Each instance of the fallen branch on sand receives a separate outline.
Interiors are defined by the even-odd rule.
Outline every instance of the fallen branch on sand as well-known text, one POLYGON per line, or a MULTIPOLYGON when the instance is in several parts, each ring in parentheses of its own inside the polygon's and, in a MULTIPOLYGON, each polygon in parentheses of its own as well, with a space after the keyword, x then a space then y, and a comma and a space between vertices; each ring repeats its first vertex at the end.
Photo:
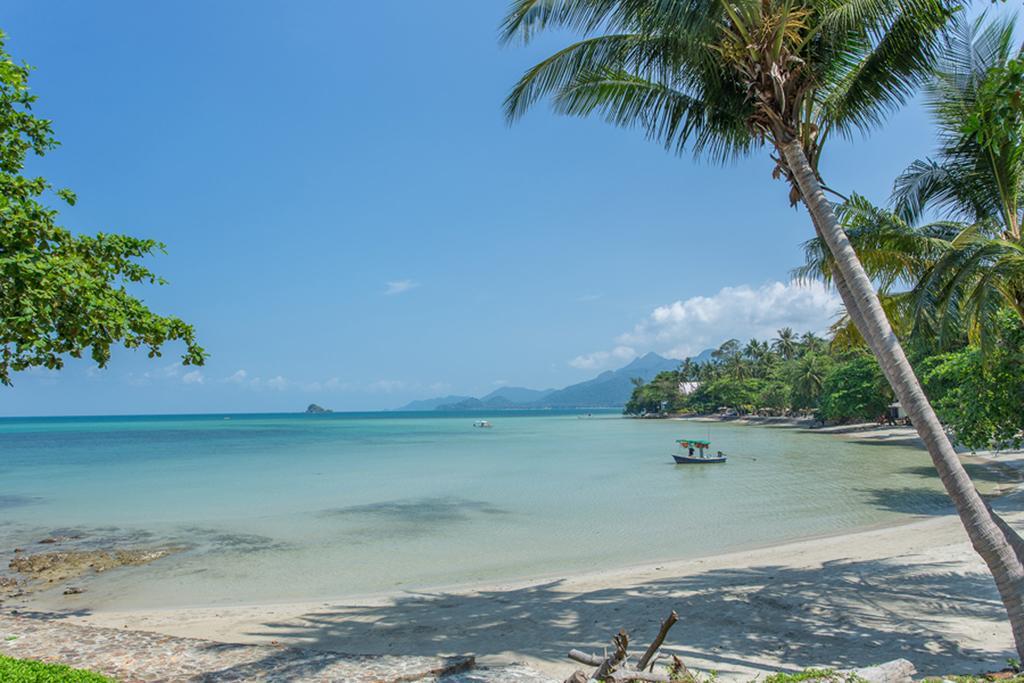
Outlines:
MULTIPOLYGON (((692 673, 677 655, 657 654, 669 631, 678 620, 678 614, 673 610, 662 623, 657 635, 634 666, 629 666, 629 636, 625 630, 620 630, 612 640, 612 652, 603 656, 587 653, 575 648, 569 651, 568 658, 579 663, 598 668, 590 675, 579 669, 563 682, 565 683, 701 683, 701 677, 692 673), (663 659, 670 659, 667 663, 668 671, 654 671, 655 666, 663 659)), ((795 681, 803 683, 911 683, 915 670, 912 663, 903 658, 875 666, 846 671, 826 670, 808 670, 795 676, 787 674, 777 674, 765 680, 780 683, 795 681)))
POLYGON ((662 623, 658 634, 647 648, 634 667, 630 667, 627 662, 629 655, 628 651, 629 637, 625 630, 620 630, 612 640, 613 651, 604 657, 586 653, 576 649, 570 650, 568 657, 573 660, 586 665, 598 667, 590 676, 578 669, 564 683, 587 683, 591 681, 598 681, 604 683, 625 683, 634 682, 666 683, 690 678, 688 670, 678 657, 673 656, 668 672, 655 672, 653 669, 659 658, 657 654, 671 628, 678 620, 677 612, 673 611, 662 623))

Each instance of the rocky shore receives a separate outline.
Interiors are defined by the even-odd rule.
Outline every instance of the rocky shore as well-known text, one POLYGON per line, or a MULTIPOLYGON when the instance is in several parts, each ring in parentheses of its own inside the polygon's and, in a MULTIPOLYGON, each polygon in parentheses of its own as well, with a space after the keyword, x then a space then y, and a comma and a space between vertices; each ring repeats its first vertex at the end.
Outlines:
POLYGON ((23 548, 15 548, 7 566, 8 574, 0 573, 0 605, 12 598, 24 598, 38 591, 52 589, 63 584, 63 594, 70 595, 82 593, 86 589, 74 583, 77 579, 123 567, 145 565, 186 549, 179 546, 153 547, 63 548, 56 550, 48 549, 54 546, 75 545, 84 539, 79 535, 64 536, 56 535, 40 539, 37 544, 48 547, 45 551, 33 552, 23 548))

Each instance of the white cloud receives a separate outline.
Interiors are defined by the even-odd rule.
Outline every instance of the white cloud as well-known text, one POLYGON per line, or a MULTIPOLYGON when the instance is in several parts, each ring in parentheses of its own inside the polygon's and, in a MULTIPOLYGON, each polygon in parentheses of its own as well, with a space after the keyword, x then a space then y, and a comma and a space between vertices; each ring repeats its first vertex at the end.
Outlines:
POLYGON ((411 290, 420 286, 419 283, 412 280, 404 279, 406 280, 390 281, 386 283, 386 289, 384 293, 387 295, 397 295, 411 290))
POLYGON ((635 349, 629 346, 624 345, 620 345, 609 351, 598 351, 593 353, 577 356, 568 362, 570 366, 580 369, 591 369, 602 368, 614 364, 621 364, 629 361, 637 356, 635 349))
POLYGON ((236 384, 241 384, 245 383, 248 377, 247 371, 243 369, 239 369, 234 373, 230 376, 224 379, 224 381, 236 384))
POLYGON ((406 383, 402 381, 398 380, 381 379, 371 383, 366 387, 370 392, 379 393, 391 393, 402 390, 406 388, 406 383))
POLYGON ((716 347, 729 338, 744 340, 751 338, 769 339, 775 336, 777 329, 788 326, 797 331, 825 332, 842 307, 840 297, 818 282, 794 283, 772 282, 756 288, 746 285, 724 288, 712 296, 698 296, 657 307, 631 331, 619 336, 616 349, 579 356, 568 362, 573 367, 590 369, 623 359, 617 352, 621 349, 653 350, 669 357, 682 358, 695 355, 705 349, 716 347))
POLYGON ((197 370, 193 370, 186 373, 182 377, 182 382, 186 384, 204 384, 205 379, 201 371, 197 370))
POLYGON ((351 389, 353 385, 351 382, 346 382, 337 377, 333 377, 326 381, 324 385, 327 390, 334 391, 343 391, 351 389))
POLYGON ((283 390, 288 387, 289 383, 287 379, 282 376, 278 375, 266 381, 266 386, 272 389, 283 390))

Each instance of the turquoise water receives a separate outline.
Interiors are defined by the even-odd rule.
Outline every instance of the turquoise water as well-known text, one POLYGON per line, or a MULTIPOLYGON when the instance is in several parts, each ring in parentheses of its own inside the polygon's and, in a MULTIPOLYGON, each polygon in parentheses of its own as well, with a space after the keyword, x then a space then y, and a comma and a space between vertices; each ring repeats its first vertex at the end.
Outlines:
POLYGON ((406 589, 543 576, 697 556, 889 523, 946 509, 923 452, 898 447, 856 444, 836 437, 782 428, 625 419, 613 414, 546 414, 490 413, 493 429, 472 428, 477 415, 402 414, 266 415, 19 419, 0 420, 0 555, 54 533, 83 536, 78 546, 124 543, 145 545, 182 544, 189 550, 145 567, 120 570, 96 577, 75 604, 121 608, 322 599, 406 589), (669 457, 675 437, 702 437, 734 457, 725 465, 675 466, 669 457))

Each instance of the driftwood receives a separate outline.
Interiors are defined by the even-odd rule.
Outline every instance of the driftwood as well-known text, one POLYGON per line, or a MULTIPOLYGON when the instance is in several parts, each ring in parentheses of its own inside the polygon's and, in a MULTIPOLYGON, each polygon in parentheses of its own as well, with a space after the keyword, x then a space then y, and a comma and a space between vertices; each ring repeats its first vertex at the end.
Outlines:
POLYGON ((613 638, 614 652, 601 663, 597 670, 591 677, 600 681, 605 679, 622 664, 623 664, 628 655, 628 649, 629 637, 625 630, 620 630, 618 634, 613 638))
POLYGON ((603 683, 627 683, 631 682, 652 683, 669 683, 672 675, 678 672, 688 672, 679 657, 673 657, 673 662, 670 666, 671 673, 657 672, 653 671, 659 649, 663 644, 669 630, 678 620, 678 615, 674 610, 662 623, 658 634, 647 648, 635 667, 627 666, 629 637, 625 630, 621 630, 613 639, 613 652, 604 657, 587 653, 576 649, 569 650, 568 657, 574 661, 598 668, 589 677, 582 671, 575 671, 564 683, 586 683, 592 681, 599 681, 603 683), (644 671, 649 666, 651 671, 644 671))
POLYGON ((898 659, 874 666, 856 669, 848 672, 860 680, 870 683, 910 683, 914 674, 916 673, 916 669, 912 663, 905 659, 898 659))
POLYGON ((605 658, 597 655, 588 654, 576 649, 572 649, 568 654, 568 658, 583 664, 594 666, 599 666, 603 663, 605 658))
POLYGON ((665 683, 670 683, 671 679, 669 674, 657 672, 649 672, 627 669, 620 669, 609 674, 605 680, 615 683, 626 683, 638 681, 644 682, 665 683))
POLYGON ((678 620, 678 614, 673 610, 669 615, 662 623, 658 635, 651 643, 645 652, 637 663, 636 669, 640 671, 644 671, 652 660, 663 643, 668 632, 671 628, 678 620))

